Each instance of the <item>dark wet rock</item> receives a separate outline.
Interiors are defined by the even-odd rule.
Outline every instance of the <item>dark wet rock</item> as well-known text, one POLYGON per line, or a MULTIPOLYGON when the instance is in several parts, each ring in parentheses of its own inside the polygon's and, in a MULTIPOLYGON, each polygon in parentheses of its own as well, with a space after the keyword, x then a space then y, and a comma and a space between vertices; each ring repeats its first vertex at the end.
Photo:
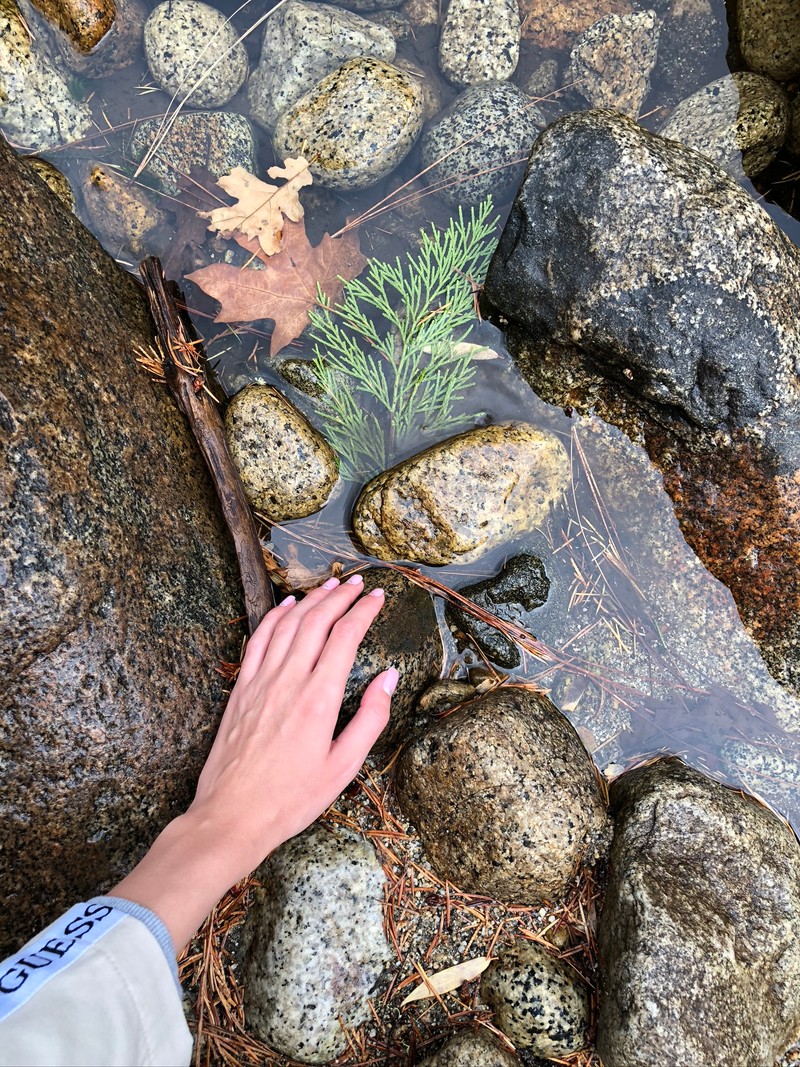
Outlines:
POLYGON ((795 1038, 800 1024, 800 946, 796 934, 800 917, 800 847, 791 830, 764 807, 672 759, 662 760, 622 775, 611 791, 616 828, 609 864, 609 880, 597 935, 602 972, 597 1048, 604 1062, 619 1067, 639 1067, 642 1063, 715 1064, 724 1067, 771 1064, 795 1038))
POLYGON ((367 13, 384 9, 391 9, 400 6, 401 0, 332 0, 333 3, 337 5, 359 13, 367 13))
POLYGON ((791 102, 790 109, 790 123, 787 135, 786 146, 787 150, 794 156, 800 156, 800 96, 795 96, 791 102))
POLYGON ((487 1033, 485 1029, 479 1029, 475 1032, 463 1031, 450 1038, 443 1047, 421 1061, 424 1067, 518 1067, 520 1061, 518 1057, 500 1045, 498 1040, 487 1033))
POLYGON ((466 891, 486 894, 508 902, 529 904, 540 899, 554 900, 563 894, 581 863, 590 863, 604 850, 607 826, 605 801, 591 761, 571 725, 543 695, 524 688, 506 687, 492 692, 444 718, 411 741, 398 760, 395 791, 402 810, 417 829, 434 871, 466 891))
POLYGON ((4 764, 0 811, 0 849, 15 862, 3 865, 0 881, 5 902, 0 951, 9 952, 71 904, 119 881, 165 824, 189 803, 222 709, 225 685, 214 668, 221 659, 237 659, 242 631, 229 621, 242 613, 235 560, 203 462, 173 401, 135 362, 136 347, 152 344, 152 329, 142 293, 133 278, 118 268, 77 220, 5 145, 0 143, 0 184, 5 191, 0 212, 0 421, 3 431, 1 574, 4 598, 1 754, 4 764))
POLYGON ((559 81, 559 71, 558 62, 554 59, 547 59, 537 66, 532 72, 524 84, 524 90, 531 97, 546 97, 554 93, 558 87, 559 81))
POLYGON ((312 160, 311 169, 316 181, 329 188, 351 190, 367 188, 388 175, 409 153, 423 127, 424 95, 412 76, 387 62, 368 58, 356 58, 345 63, 297 100, 278 120, 273 139, 275 153, 282 158, 299 155, 302 150, 312 160))
POLYGON ((350 830, 317 824, 283 845, 256 872, 260 886, 248 911, 245 928, 246 956, 244 975, 246 1021, 259 1038, 283 1054, 308 1064, 324 1064, 348 1048, 343 1026, 350 1028, 371 1020, 368 995, 393 955, 383 931, 382 903, 385 875, 372 845, 350 830))
MULTIPOLYGON (((164 192, 174 196, 178 191, 181 175, 190 175, 192 167, 204 167, 215 179, 228 173, 237 166, 254 173, 256 153, 253 127, 245 117, 234 112, 202 111, 176 114, 167 134, 160 141, 159 148, 148 163, 145 175, 156 180, 164 192)), ((161 120, 153 119, 138 123, 129 142, 128 149, 131 158, 138 163, 142 160, 156 138, 161 136, 161 120)))
POLYGON ((246 495, 254 508, 274 523, 301 518, 320 510, 327 502, 338 480, 338 468, 335 454, 321 434, 274 387, 254 384, 246 387, 233 398, 225 412, 225 431, 231 455, 238 469, 246 495))
POLYGON ((668 11, 662 21, 657 64, 658 104, 670 106, 683 99, 690 88, 702 85, 729 72, 726 57, 728 34, 721 24, 711 0, 671 0, 668 11))
MULTIPOLYGON (((533 633, 535 626, 535 610, 547 602, 550 586, 543 562, 538 557, 521 553, 507 562, 496 576, 481 582, 462 587, 459 592, 490 613, 533 633)), ((472 636, 491 661, 510 670, 520 664, 520 653, 515 643, 492 626, 475 618, 455 605, 449 604, 446 609, 446 616, 449 622, 472 636)))
POLYGON ((188 96, 192 107, 218 107, 228 102, 242 87, 248 72, 247 53, 234 28, 219 10, 199 0, 164 0, 149 14, 144 29, 144 47, 150 72, 160 87, 180 102, 188 96), (215 62, 224 54, 224 62, 215 62))
POLYGON ((493 82, 467 88, 435 120, 424 133, 422 144, 422 167, 430 169, 425 176, 429 184, 442 185, 437 194, 449 203, 458 206, 476 204, 490 194, 498 201, 510 196, 517 186, 524 169, 524 162, 539 132, 546 125, 545 120, 526 94, 515 85, 507 82, 493 82))
POLYGON ((540 526, 564 492, 570 468, 564 447, 553 434, 519 422, 476 428, 435 445, 371 480, 360 494, 353 511, 353 533, 367 552, 386 561, 406 559, 436 565, 474 560, 499 545, 540 526))
POLYGON ((62 202, 68 209, 73 210, 75 205, 75 201, 69 181, 65 175, 48 160, 33 156, 22 157, 26 165, 30 167, 62 202))
POLYGON ((0 126, 8 138, 20 146, 38 151, 55 147, 83 136, 92 124, 90 108, 72 96, 63 62, 47 46, 43 37, 31 40, 27 26, 13 0, 0 0, 0 126))
POLYGON ((789 100, 783 88, 770 78, 748 72, 741 72, 725 76, 707 85, 679 103, 658 131, 660 136, 677 141, 697 150, 736 177, 757 175, 772 162, 786 139, 789 123, 789 100))
POLYGON ((406 740, 417 720, 415 712, 417 698, 441 672, 444 653, 431 597, 425 590, 410 582, 398 572, 382 568, 374 568, 364 573, 364 586, 366 591, 379 586, 385 590, 386 600, 383 609, 359 647, 354 667, 349 675, 337 729, 343 728, 356 712, 366 686, 380 672, 391 666, 398 668, 400 677, 392 701, 390 721, 374 748, 379 752, 395 747, 406 740))
POLYGON ((519 1050, 525 1049, 546 1059, 563 1059, 586 1047, 589 1022, 588 989, 578 978, 574 969, 557 958, 540 944, 522 943, 503 953, 484 973, 481 983, 481 997, 495 1012, 493 1022, 519 1050))
POLYGON ((510 320, 507 341, 516 361, 539 395, 558 405, 594 410, 644 443, 663 473, 686 538, 714 574, 731 588, 743 620, 777 679, 800 693, 800 506, 797 366, 800 356, 796 295, 800 288, 800 253, 740 186, 695 151, 650 135, 619 115, 593 110, 558 120, 541 136, 486 281, 487 298, 510 320))
POLYGON ((517 0, 494 0, 489 6, 482 0, 450 0, 444 16, 439 43, 439 65, 443 74, 456 85, 463 87, 491 81, 504 81, 512 76, 519 60, 520 32, 519 6, 517 0))
POLYGON ((648 10, 625 15, 609 14, 587 29, 573 47, 564 81, 572 84, 575 91, 592 106, 614 108, 636 117, 650 90, 650 75, 656 63, 660 28, 660 22, 654 11, 648 10))
POLYGON ((783 82, 793 80, 800 72, 800 8, 794 0, 738 0, 736 8, 735 29, 740 51, 748 67, 753 71, 764 74, 783 82))
POLYGON ((169 216, 158 207, 151 194, 114 169, 89 160, 82 168, 84 175, 81 187, 83 206, 81 216, 111 255, 136 262, 148 254, 150 237, 169 225, 169 216))
POLYGON ((395 41, 387 30, 356 14, 325 4, 291 0, 275 10, 268 19, 264 31, 261 62, 249 80, 248 93, 253 118, 268 129, 274 129, 280 115, 320 81, 346 61, 354 57, 369 56, 391 62, 395 56, 395 41))

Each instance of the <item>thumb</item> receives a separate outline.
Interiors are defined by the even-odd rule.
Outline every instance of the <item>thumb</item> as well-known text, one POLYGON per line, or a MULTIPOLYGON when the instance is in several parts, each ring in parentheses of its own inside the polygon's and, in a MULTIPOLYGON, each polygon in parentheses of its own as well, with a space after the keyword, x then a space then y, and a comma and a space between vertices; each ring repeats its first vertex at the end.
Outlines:
POLYGON ((333 744, 332 751, 338 765, 342 768, 343 788, 351 781, 363 763, 368 753, 389 721, 391 698, 399 679, 399 673, 395 667, 390 667, 375 677, 365 690, 358 711, 333 744))

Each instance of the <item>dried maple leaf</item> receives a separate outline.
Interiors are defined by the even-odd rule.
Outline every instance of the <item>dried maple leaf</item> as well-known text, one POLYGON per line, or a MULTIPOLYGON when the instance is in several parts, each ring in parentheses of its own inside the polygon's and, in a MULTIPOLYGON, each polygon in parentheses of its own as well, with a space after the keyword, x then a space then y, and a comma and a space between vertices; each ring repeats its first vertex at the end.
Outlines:
POLYGON ((285 223, 280 253, 269 258, 263 269, 217 264, 200 269, 186 276, 222 305, 214 321, 221 322, 250 322, 268 318, 275 322, 270 348, 271 357, 301 334, 309 322, 308 312, 317 302, 317 284, 333 304, 341 297, 343 282, 356 277, 368 263, 360 251, 357 231, 353 230, 336 239, 325 233, 318 247, 310 244, 302 221, 285 223))
POLYGON ((304 210, 299 200, 299 189, 313 183, 306 158, 301 157, 285 159, 285 167, 272 166, 267 172, 270 177, 287 179, 283 187, 263 182, 241 167, 236 167, 227 175, 220 177, 217 183, 224 191, 237 200, 236 204, 201 213, 202 217, 210 220, 208 228, 228 237, 238 230, 248 237, 257 239, 263 251, 270 256, 280 251, 285 217, 297 223, 303 216, 304 210))

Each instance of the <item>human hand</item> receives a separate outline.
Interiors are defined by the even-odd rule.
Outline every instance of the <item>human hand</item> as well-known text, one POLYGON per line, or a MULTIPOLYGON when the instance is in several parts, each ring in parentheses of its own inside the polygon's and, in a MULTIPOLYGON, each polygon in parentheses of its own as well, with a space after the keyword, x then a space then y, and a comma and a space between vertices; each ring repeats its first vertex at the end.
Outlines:
POLYGON ((347 679, 360 643, 384 603, 383 592, 378 588, 359 598, 364 586, 359 574, 341 585, 335 578, 309 593, 298 605, 289 597, 266 615, 250 640, 216 738, 198 782, 196 796, 186 813, 168 825, 139 865, 110 892, 137 902, 157 913, 170 931, 176 950, 185 944, 227 888, 253 870, 271 850, 310 824, 350 782, 388 721, 391 696, 399 677, 395 667, 382 672, 367 686, 358 712, 334 742, 333 735, 347 679))

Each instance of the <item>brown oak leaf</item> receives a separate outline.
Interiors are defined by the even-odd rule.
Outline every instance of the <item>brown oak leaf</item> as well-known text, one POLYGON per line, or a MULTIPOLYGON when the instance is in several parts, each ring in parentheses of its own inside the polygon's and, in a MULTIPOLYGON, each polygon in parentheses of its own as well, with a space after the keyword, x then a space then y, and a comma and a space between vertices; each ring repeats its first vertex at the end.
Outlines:
MULTIPOLYGON (((249 322, 270 318, 275 324, 270 346, 270 356, 274 355, 300 335, 309 323, 308 311, 317 304, 317 284, 333 304, 340 299, 343 283, 357 276, 368 263, 360 251, 357 231, 353 230, 336 239, 325 233, 319 245, 313 247, 308 240, 303 221, 285 223, 280 252, 267 260, 263 269, 216 264, 196 271, 186 276, 222 305, 214 321, 221 322, 249 322)), ((251 245, 240 239, 240 244, 254 252, 255 240, 251 245)))
POLYGON ((282 187, 265 183, 241 167, 235 167, 229 174, 219 178, 217 184, 237 201, 234 205, 219 208, 200 215, 210 221, 207 229, 217 231, 223 236, 228 237, 239 231, 251 238, 256 238, 265 253, 269 256, 280 252, 284 218, 297 222, 303 217, 304 210, 299 200, 299 189, 313 182, 306 159, 301 156, 296 158, 286 158, 284 167, 274 166, 266 171, 270 177, 287 179, 282 187))

